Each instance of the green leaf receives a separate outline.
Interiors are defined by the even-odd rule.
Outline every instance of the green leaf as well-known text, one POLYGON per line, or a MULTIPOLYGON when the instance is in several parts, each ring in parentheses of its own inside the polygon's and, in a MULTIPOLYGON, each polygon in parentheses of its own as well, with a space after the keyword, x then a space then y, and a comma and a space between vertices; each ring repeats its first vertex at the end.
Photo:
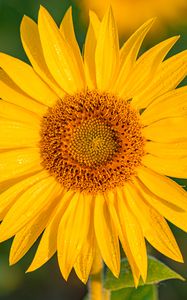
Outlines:
POLYGON ((157 287, 153 285, 144 285, 146 286, 141 286, 138 288, 137 289, 133 288, 127 288, 112 292, 111 295, 111 300, 150 300, 158 300, 158 296, 157 287))
MULTIPOLYGON (((146 285, 155 284, 161 281, 169 279, 176 279, 185 280, 183 277, 158 260, 152 257, 148 257, 148 273, 146 283, 146 285)), ((123 259, 121 262, 121 271, 118 279, 114 277, 110 270, 107 269, 107 270, 104 282, 104 286, 106 289, 113 290, 117 290, 130 287, 134 287, 134 282, 131 270, 129 265, 127 259, 123 259)), ((144 285, 143 281, 140 278, 139 286, 144 285)))

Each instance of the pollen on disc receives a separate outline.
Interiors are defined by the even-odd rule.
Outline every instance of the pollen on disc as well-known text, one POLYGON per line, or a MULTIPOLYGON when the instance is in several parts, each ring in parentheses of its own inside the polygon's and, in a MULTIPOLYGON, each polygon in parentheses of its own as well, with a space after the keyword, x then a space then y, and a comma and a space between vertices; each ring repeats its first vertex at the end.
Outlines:
POLYGON ((111 189, 117 186, 124 185, 125 182, 131 180, 132 176, 136 174, 136 168, 140 165, 144 150, 145 141, 142 135, 138 113, 134 110, 128 102, 110 93, 103 93, 96 90, 92 91, 87 91, 72 95, 67 95, 56 103, 52 108, 49 108, 41 123, 41 133, 40 148, 42 163, 45 169, 61 183, 63 187, 77 191, 83 191, 93 194, 111 189))

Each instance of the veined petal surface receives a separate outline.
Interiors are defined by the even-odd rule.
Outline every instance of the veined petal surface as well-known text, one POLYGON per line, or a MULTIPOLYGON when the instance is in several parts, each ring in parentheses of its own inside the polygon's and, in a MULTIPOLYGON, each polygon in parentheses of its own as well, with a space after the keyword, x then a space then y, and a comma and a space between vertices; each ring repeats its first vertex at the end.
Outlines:
POLYGON ((1 182, 22 176, 33 173, 37 171, 41 171, 42 170, 42 166, 40 164, 40 154, 38 150, 39 149, 32 148, 30 149, 25 149, 13 150, 6 152, 4 152, 0 153, 0 180, 1 182))
POLYGON ((111 8, 110 8, 104 17, 101 23, 98 36, 96 48, 95 53, 96 75, 97 87, 101 90, 105 90, 109 89, 115 74, 119 66, 119 45, 117 28, 111 8))
POLYGON ((187 52, 186 50, 173 56, 164 61, 161 65, 154 77, 154 78, 147 87, 147 88, 142 91, 132 99, 132 103, 134 107, 141 108, 146 108, 153 100, 171 90, 175 89, 182 80, 186 77, 187 71, 187 52))
POLYGON ((45 8, 41 6, 40 8, 38 20, 38 25, 40 37, 41 42, 44 55, 47 65, 51 73, 59 85, 66 92, 71 94, 75 92, 83 90, 85 86, 84 78, 81 76, 77 62, 72 49, 68 42, 66 41, 65 36, 61 34, 57 26, 54 21, 45 8))
POLYGON ((14 264, 20 260, 32 246, 45 228, 52 212, 53 212, 54 207, 54 203, 52 203, 52 205, 47 209, 48 210, 43 212, 39 215, 34 218, 18 232, 15 236, 12 244, 11 247, 9 259, 10 265, 14 264))
POLYGON ((140 276, 140 272, 135 262, 135 260, 132 254, 128 241, 124 223, 126 222, 123 217, 119 212, 120 211, 118 205, 117 194, 116 190, 112 191, 109 191, 105 196, 107 202, 111 217, 113 219, 114 225, 118 234, 121 243, 128 260, 131 267, 134 280, 135 287, 137 287, 139 282, 140 276))
POLYGON ((179 160, 177 157, 170 159, 172 158, 161 158, 157 156, 155 156, 151 154, 146 154, 142 159, 142 163, 149 168, 159 173, 160 174, 166 175, 171 177, 182 178, 187 178, 187 154, 185 157, 181 157, 179 160))
POLYGON ((152 207, 147 204, 141 196, 136 190, 135 186, 127 183, 126 186, 126 195, 129 200, 129 204, 131 208, 137 217, 141 225, 144 235, 149 242, 151 244, 158 250, 167 256, 177 261, 183 262, 182 256, 179 249, 174 237, 167 223, 163 217, 156 211, 152 207))
POLYGON ((15 58, 3 53, 0 53, 0 66, 17 85, 26 93, 31 97, 44 104, 48 106, 52 106, 56 101, 58 98, 54 92, 46 85, 34 71, 31 66, 15 58))
POLYGON ((0 194, 0 219, 2 220, 6 214, 9 209, 13 204, 19 197, 22 193, 26 191, 26 190, 37 182, 47 177, 48 177, 48 173, 45 171, 41 171, 43 172, 35 173, 37 174, 31 176, 29 175, 26 179, 20 180, 21 181, 11 186, 6 190, 0 194))
POLYGON ((146 247, 142 229, 137 219, 132 211, 129 206, 129 203, 130 199, 128 199, 128 195, 125 194, 125 187, 121 188, 117 188, 119 214, 121 220, 122 218, 126 221, 124 223, 126 235, 129 246, 130 249, 135 262, 139 270, 143 280, 146 281, 147 273, 147 258, 146 247))
POLYGON ((86 80, 88 88, 92 89, 97 87, 96 78, 96 70, 95 57, 95 53, 98 37, 100 26, 100 21, 97 16, 94 12, 90 11, 89 15, 90 17, 90 21, 86 37, 84 49, 84 60, 85 72, 86 80))
POLYGON ((62 21, 60 25, 60 30, 62 34, 71 47, 75 58, 78 66, 79 67, 79 71, 83 80, 85 80, 85 76, 84 71, 83 61, 82 57, 78 43, 76 39, 73 22, 72 15, 72 7, 70 7, 65 14, 62 21))
POLYGON ((153 80, 157 70, 162 62, 164 58, 169 51, 176 42, 177 41, 179 37, 177 36, 178 37, 174 37, 167 39, 148 50, 138 58, 130 72, 128 77, 124 80, 123 84, 120 88, 120 95, 123 97, 131 99, 132 98, 141 91, 145 89, 149 83, 153 80))
POLYGON ((145 151, 150 154, 151 154, 160 158, 167 159, 178 159, 185 158, 187 153, 187 140, 185 143, 185 141, 170 143, 161 143, 149 141, 149 142, 146 143, 145 147, 145 151))
POLYGON ((0 148, 3 149, 19 148, 26 147, 37 147, 40 139, 39 131, 40 129, 38 125, 38 127, 33 125, 21 123, 22 122, 8 120, 4 118, 0 119, 0 148))
POLYGON ((63 216, 63 215, 67 208, 69 203, 73 197, 75 193, 71 191, 65 191, 63 190, 61 195, 60 196, 59 203, 56 207, 56 208, 51 215, 45 230, 41 238, 40 242, 33 260, 30 266, 27 271, 28 272, 34 271, 35 270, 40 267, 44 264, 54 255, 57 250, 57 235, 60 221, 63 216))
POLYGON ((187 118, 187 103, 186 99, 187 95, 187 88, 186 86, 171 91, 159 97, 150 105, 145 109, 141 115, 141 120, 144 125, 149 125, 154 122, 163 119, 173 117, 181 117, 186 116, 187 118))
POLYGON ((142 167, 138 169, 137 177, 138 177, 142 182, 152 193, 166 201, 182 209, 187 210, 187 195, 185 191, 176 183, 172 180, 149 169, 145 167, 142 167))
POLYGON ((40 125, 40 122, 41 118, 37 115, 32 112, 27 110, 23 108, 8 102, 1 99, 0 104, 0 117, 3 118, 14 121, 22 122, 28 124, 33 124, 35 128, 36 127, 40 125))
POLYGON ((118 239, 117 232, 114 226, 113 221, 110 215, 104 195, 100 194, 98 194, 95 199, 94 222, 95 232, 97 241, 102 257, 106 264, 110 269, 116 277, 118 277, 120 269, 120 261, 119 244, 118 239))
POLYGON ((176 200, 176 204, 174 204, 160 197, 159 197, 155 194, 143 184, 140 180, 136 180, 135 184, 138 191, 138 192, 147 204, 154 208, 156 210, 163 216, 168 220, 186 232, 187 232, 187 225, 186 221, 187 215, 187 211, 181 206, 181 202, 176 200))
POLYGON ((20 31, 21 31, 21 38, 24 49, 34 69, 38 74, 56 93, 59 97, 63 97, 64 93, 64 91, 59 87, 50 73, 46 64, 43 53, 39 34, 37 25, 33 20, 26 16, 24 16, 22 20, 20 31))
POLYGON ((47 107, 35 101, 24 93, 8 76, 1 68, 0 70, 0 97, 4 100, 8 102, 16 105, 26 109, 40 116, 42 116, 46 111, 47 107))
POLYGON ((82 248, 87 237, 90 221, 90 204, 89 198, 85 197, 84 193, 75 193, 66 211, 63 216, 61 221, 59 225, 57 241, 57 246, 58 252, 57 250, 59 264, 63 277, 67 280, 68 276, 82 248))
POLYGON ((164 143, 174 143, 187 141, 187 117, 174 117, 176 118, 169 117, 171 118, 167 118, 159 120, 145 127, 144 127, 142 131, 145 138, 152 141, 164 143))
POLYGON ((116 92, 121 96, 123 95, 123 87, 125 83, 127 80, 128 76, 130 76, 132 69, 133 68, 137 58, 138 53, 144 38, 151 27, 154 21, 154 19, 150 19, 139 28, 124 44, 122 48, 120 50, 120 66, 119 70, 114 86, 112 90, 116 92))
POLYGON ((14 235, 27 224, 35 217, 40 214, 46 211, 61 191, 61 186, 51 177, 42 180, 34 185, 24 192, 10 209, 4 219, 0 226, 0 240, 2 241, 8 239, 14 235))

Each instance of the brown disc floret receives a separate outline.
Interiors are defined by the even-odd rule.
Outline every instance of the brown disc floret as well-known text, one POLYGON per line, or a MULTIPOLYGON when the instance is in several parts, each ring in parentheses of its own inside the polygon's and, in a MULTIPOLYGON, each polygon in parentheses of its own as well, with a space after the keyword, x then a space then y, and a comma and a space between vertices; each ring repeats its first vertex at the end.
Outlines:
POLYGON ((77 191, 84 191, 92 194, 105 191, 121 185, 130 180, 132 176, 136 174, 136 169, 141 163, 141 159, 144 154, 144 147, 145 141, 141 132, 141 126, 138 114, 128 101, 123 100, 112 94, 95 90, 91 91, 90 90, 72 95, 66 95, 63 99, 58 101, 52 108, 49 108, 47 114, 43 117, 41 127, 41 136, 40 147, 43 167, 60 182, 65 188, 77 191))

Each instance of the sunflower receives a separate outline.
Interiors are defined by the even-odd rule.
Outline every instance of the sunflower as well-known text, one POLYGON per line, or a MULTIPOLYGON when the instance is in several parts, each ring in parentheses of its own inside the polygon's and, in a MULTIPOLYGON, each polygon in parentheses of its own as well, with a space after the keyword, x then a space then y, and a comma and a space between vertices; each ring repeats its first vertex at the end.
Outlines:
POLYGON ((114 11, 114 16, 115 16, 120 33, 122 35, 130 33, 134 30, 149 18, 157 16, 159 19, 154 29, 154 34, 158 33, 161 34, 160 29, 164 30, 165 24, 175 22, 181 23, 181 19, 185 20, 186 18, 185 13, 187 8, 187 4, 186 0, 156 0, 158 1, 152 0, 147 1, 145 0, 102 0, 104 1, 96 0, 84 0, 82 1, 74 0, 82 9, 83 7, 82 19, 85 20, 85 10, 86 12, 90 9, 94 10, 100 17, 102 17, 107 7, 111 5, 114 11))
POLYGON ((110 8, 101 22, 94 13, 90 11, 90 22, 86 38, 83 59, 75 38, 71 8, 65 14, 59 29, 45 8, 41 6, 37 24, 25 15, 21 24, 21 37, 23 46, 32 66, 6 54, 0 53, 0 91, 2 99, 0 103, 0 171, 1 175, 0 215, 2 222, 0 226, 0 240, 3 241, 15 236, 10 250, 10 265, 21 259, 41 234, 41 239, 34 258, 28 270, 32 271, 43 265, 57 252, 58 260, 63 277, 67 279, 73 267, 81 281, 86 282, 93 267, 93 260, 99 254, 116 277, 120 274, 120 242, 129 261, 136 286, 141 276, 146 281, 147 267, 147 257, 145 239, 156 249, 172 259, 182 262, 182 256, 165 218, 187 232, 187 194, 183 189, 168 177, 185 178, 187 173, 187 87, 176 88, 187 74, 187 50, 165 60, 165 56, 178 39, 177 35, 158 44, 137 58, 138 52, 144 38, 155 20, 151 19, 144 24, 119 48, 117 26, 110 8))

